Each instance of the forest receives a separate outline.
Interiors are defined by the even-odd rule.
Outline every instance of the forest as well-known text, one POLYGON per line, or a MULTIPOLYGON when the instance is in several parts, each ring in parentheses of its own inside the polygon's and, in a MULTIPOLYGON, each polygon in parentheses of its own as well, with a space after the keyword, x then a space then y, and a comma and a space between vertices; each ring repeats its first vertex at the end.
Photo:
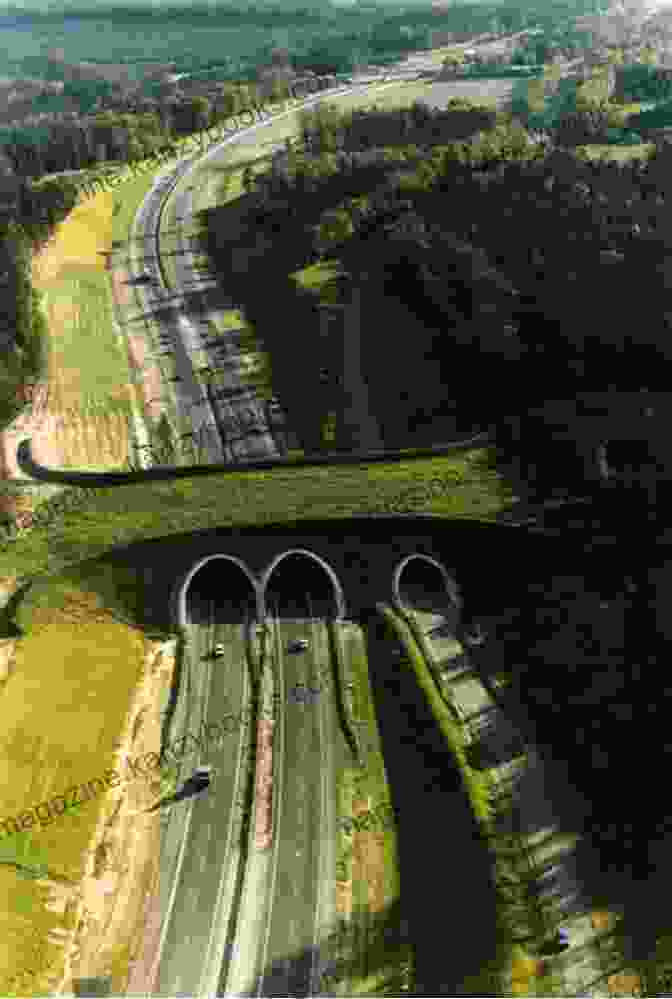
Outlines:
MULTIPOLYGON (((538 500, 579 497, 587 490, 575 442, 550 442, 541 417, 530 414, 549 398, 572 399, 585 392, 664 390, 665 362, 671 359, 666 283, 671 153, 663 148, 646 163, 583 162, 566 150, 529 146, 514 126, 499 125, 470 141, 448 141, 450 116, 417 103, 410 110, 372 114, 368 133, 366 116, 317 111, 303 114, 303 146, 277 153, 271 169, 246 177, 249 229, 230 231, 226 206, 205 213, 203 244, 222 282, 237 289, 240 304, 269 353, 274 388, 296 427, 321 419, 330 405, 329 383, 321 376, 329 355, 319 331, 319 306, 346 298, 354 284, 361 290, 362 363, 387 448, 436 443, 443 429, 497 428, 492 460, 517 493, 538 500), (329 263, 340 279, 316 291, 296 287, 297 272, 329 263), (260 232, 271 239, 263 256, 244 253, 260 232)), ((594 552, 587 566, 550 567, 542 601, 520 598, 506 637, 518 689, 542 728, 549 752, 566 761, 576 787, 594 807, 581 820, 589 848, 585 879, 598 900, 616 903, 629 893, 630 915, 642 916, 637 877, 668 871, 665 851, 671 818, 668 800, 640 782, 621 792, 636 747, 642 762, 663 764, 671 748, 666 724, 665 679, 656 666, 666 574, 651 555, 658 524, 643 482, 596 509, 604 530, 623 539, 617 557, 594 552), (626 570, 639 580, 639 598, 628 597, 622 579, 626 570), (599 618, 599 600, 612 601, 613 614, 599 618), (629 542, 625 533, 635 521, 640 535, 629 542), (645 659, 636 621, 646 630, 645 659)), ((670 926, 663 896, 653 896, 646 912, 646 928, 670 926)), ((479 600, 483 601, 484 574, 478 572, 479 600)))

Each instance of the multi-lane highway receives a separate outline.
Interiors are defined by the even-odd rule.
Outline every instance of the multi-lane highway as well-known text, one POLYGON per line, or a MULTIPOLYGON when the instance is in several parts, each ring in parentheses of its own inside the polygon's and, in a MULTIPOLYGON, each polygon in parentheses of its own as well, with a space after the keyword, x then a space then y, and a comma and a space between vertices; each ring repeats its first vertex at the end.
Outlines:
POLYGON ((160 909, 164 915, 152 993, 162 995, 216 995, 216 988, 231 953, 230 940, 234 925, 239 876, 246 853, 241 838, 249 784, 250 739, 254 737, 254 721, 250 719, 252 679, 252 647, 247 621, 234 621, 221 602, 194 599, 186 662, 183 667, 186 676, 203 678, 201 689, 189 691, 189 719, 187 723, 183 774, 187 777, 198 764, 212 764, 216 772, 208 793, 177 803, 164 814, 160 892, 160 909), (226 653, 219 659, 211 656, 216 642, 222 642, 226 653), (234 722, 225 722, 226 716, 233 716, 234 722), (200 738, 201 751, 195 745, 200 738))
POLYGON ((267 637, 275 682, 277 711, 274 737, 272 845, 266 850, 255 849, 251 839, 238 922, 234 960, 221 984, 221 994, 256 996, 318 995, 328 960, 325 943, 336 922, 336 778, 338 767, 350 758, 336 707, 337 666, 332 657, 326 620, 313 616, 291 617, 277 612, 269 617, 267 637), (291 696, 297 684, 320 690, 318 695, 302 703, 291 696), (307 640, 309 648, 299 653, 288 652, 291 641, 300 638, 307 640))

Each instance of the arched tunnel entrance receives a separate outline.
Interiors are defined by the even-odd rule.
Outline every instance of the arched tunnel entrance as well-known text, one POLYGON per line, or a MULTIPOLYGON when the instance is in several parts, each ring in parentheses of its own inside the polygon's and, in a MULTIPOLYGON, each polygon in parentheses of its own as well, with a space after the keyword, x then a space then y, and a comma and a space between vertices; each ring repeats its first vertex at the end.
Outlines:
POLYGON ((461 610, 462 602, 457 585, 440 562, 429 556, 418 553, 407 557, 396 568, 393 579, 393 596, 405 610, 419 611, 434 614, 444 614, 448 609, 461 610))
POLYGON ((251 572, 243 562, 235 557, 222 554, 210 556, 201 560, 191 568, 179 586, 176 601, 176 614, 178 626, 192 625, 225 624, 243 624, 257 619, 260 615, 259 599, 257 585, 251 572))
POLYGON ((322 558, 307 550, 297 549, 282 554, 273 561, 264 574, 262 581, 262 590, 266 614, 283 618, 310 618, 317 617, 333 620, 345 617, 345 603, 341 585, 334 571, 322 558))

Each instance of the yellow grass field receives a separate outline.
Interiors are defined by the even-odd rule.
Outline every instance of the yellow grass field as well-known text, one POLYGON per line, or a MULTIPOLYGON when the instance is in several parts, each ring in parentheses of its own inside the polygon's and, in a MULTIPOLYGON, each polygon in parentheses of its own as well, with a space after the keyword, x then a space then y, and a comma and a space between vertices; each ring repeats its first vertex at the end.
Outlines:
MULTIPOLYGON (((2 689, 3 731, 0 752, 0 822, 21 815, 80 784, 89 782, 114 767, 114 751, 142 671, 148 644, 141 631, 115 620, 102 598, 87 590, 86 580, 75 573, 34 586, 37 613, 30 630, 16 646, 14 659, 2 689)), ((75 889, 84 872, 87 855, 104 798, 102 794, 77 811, 42 827, 35 820, 33 829, 9 836, 3 829, 0 839, 0 995, 25 996, 48 994, 63 971, 62 945, 53 930, 73 930, 75 889), (45 868, 70 902, 62 912, 54 904, 54 885, 44 880, 25 880, 10 863, 16 861, 45 868)), ((108 569, 108 586, 116 586, 118 581, 108 569)))
POLYGON ((98 192, 95 196, 84 199, 58 227, 48 246, 33 259, 33 283, 43 293, 49 326, 49 397, 44 425, 35 437, 35 453, 43 463, 94 470, 122 467, 128 452, 128 427, 130 376, 125 351, 113 328, 109 282, 106 272, 106 253, 111 250, 114 192, 98 192))
MULTIPOLYGON (((114 753, 143 671, 148 645, 141 629, 122 622, 112 609, 116 587, 136 585, 121 572, 96 565, 84 571, 73 570, 32 586, 38 615, 19 641, 9 643, 1 684, 3 728, 0 762, 0 996, 26 996, 52 993, 64 973, 64 935, 75 929, 77 889, 85 871, 104 796, 42 828, 35 820, 11 836, 1 824, 74 787, 99 777, 114 766, 114 753), (25 879, 15 864, 46 870, 49 878, 25 879)), ((111 275, 106 268, 113 237, 113 209, 119 189, 85 198, 58 227, 48 245, 32 260, 32 281, 42 296, 48 320, 49 378, 37 394, 36 404, 1 435, 0 450, 5 478, 17 477, 16 447, 22 436, 31 435, 37 460, 46 464, 95 470, 123 467, 128 454, 132 385, 127 349, 114 323, 111 275)), ((1 497, 6 507, 31 506, 29 497, 1 497)))

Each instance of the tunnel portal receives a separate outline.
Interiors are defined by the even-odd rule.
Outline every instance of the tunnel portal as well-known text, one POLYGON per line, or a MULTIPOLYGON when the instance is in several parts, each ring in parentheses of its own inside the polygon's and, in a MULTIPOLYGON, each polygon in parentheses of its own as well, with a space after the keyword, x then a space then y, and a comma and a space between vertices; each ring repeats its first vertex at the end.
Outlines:
POLYGON ((242 623, 256 619, 259 611, 257 587, 254 578, 244 562, 232 556, 217 554, 202 560, 189 570, 178 591, 177 606, 178 624, 207 624, 213 621, 217 623, 242 623))
POLYGON ((279 555, 271 564, 264 574, 262 585, 266 613, 284 618, 295 618, 318 617, 334 620, 345 616, 345 603, 341 585, 334 571, 322 558, 307 550, 297 549, 279 555))

